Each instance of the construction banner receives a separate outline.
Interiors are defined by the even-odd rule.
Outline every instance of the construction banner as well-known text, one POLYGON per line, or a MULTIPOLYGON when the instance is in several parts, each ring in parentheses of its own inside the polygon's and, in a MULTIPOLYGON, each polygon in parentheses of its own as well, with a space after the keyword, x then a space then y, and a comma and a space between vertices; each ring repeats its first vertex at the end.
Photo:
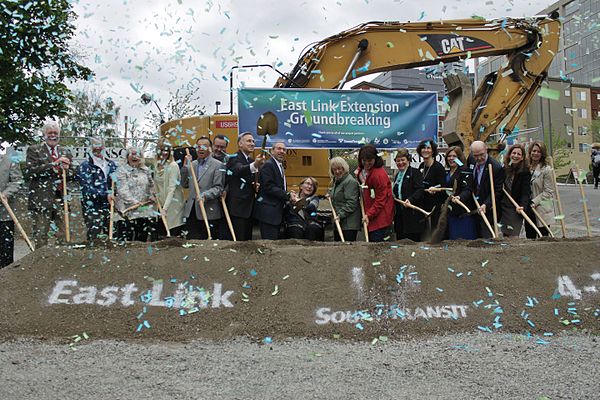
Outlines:
POLYGON ((283 140, 290 148, 358 148, 364 144, 371 143, 382 149, 395 149, 401 147, 414 148, 422 139, 437 139, 438 127, 437 96, 435 92, 385 91, 296 89, 239 89, 238 97, 239 132, 249 131, 256 133, 266 113, 274 114, 277 121, 277 134, 270 136, 267 143, 272 143, 276 140, 283 140))

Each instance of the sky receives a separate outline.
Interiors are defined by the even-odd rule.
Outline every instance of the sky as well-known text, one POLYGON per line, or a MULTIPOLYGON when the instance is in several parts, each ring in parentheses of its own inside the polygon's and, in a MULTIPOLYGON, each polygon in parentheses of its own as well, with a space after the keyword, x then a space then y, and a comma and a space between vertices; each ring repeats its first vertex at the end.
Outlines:
MULTIPOLYGON (((92 81, 75 84, 75 88, 93 90, 113 99, 121 109, 121 121, 125 114, 143 124, 144 116, 153 105, 143 105, 140 100, 142 93, 149 93, 164 109, 172 93, 181 88, 199 88, 200 96, 199 100, 209 114, 215 112, 215 101, 221 101, 220 112, 229 111, 229 73, 232 66, 248 64, 270 64, 285 72, 289 72, 307 45, 368 21, 398 21, 402 22, 468 18, 474 15, 490 18, 533 16, 552 3, 541 1, 495 0, 469 1, 465 0, 423 1, 393 0, 256 1, 124 0, 73 0, 74 10, 79 15, 75 23, 78 28, 71 47, 84 63, 96 73, 92 81)), ((272 87, 279 76, 271 69, 243 69, 234 75, 234 87, 272 87)))

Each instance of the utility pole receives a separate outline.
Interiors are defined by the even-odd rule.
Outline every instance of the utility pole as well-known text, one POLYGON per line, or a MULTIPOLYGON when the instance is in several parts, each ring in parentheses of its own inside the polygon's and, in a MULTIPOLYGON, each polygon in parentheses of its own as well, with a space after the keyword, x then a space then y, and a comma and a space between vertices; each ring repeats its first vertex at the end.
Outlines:
POLYGON ((123 144, 124 142, 124 147, 127 148, 127 141, 128 123, 128 116, 124 116, 124 122, 125 126, 124 133, 124 137, 123 144))

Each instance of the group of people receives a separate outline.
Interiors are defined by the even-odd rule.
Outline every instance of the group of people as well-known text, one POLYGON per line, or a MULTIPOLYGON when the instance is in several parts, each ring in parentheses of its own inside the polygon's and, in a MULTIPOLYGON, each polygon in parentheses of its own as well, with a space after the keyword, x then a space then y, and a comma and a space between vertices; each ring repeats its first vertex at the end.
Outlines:
POLYGON ((435 159, 438 153, 436 142, 424 140, 417 147, 416 152, 423 160, 418 168, 411 167, 411 156, 408 149, 399 149, 394 156, 397 169, 390 181, 384 169, 382 159, 373 145, 364 145, 359 152, 359 167, 356 175, 360 183, 362 199, 354 199, 354 203, 364 202, 363 223, 367 226, 369 241, 380 241, 389 236, 389 228, 392 224, 397 239, 428 240, 434 236, 440 239, 464 239, 489 238, 495 235, 494 220, 505 237, 519 236, 526 214, 536 226, 525 225, 527 239, 539 236, 536 227, 543 236, 549 236, 549 227, 554 224, 554 184, 552 170, 547 161, 547 150, 542 142, 531 142, 527 151, 522 144, 514 144, 508 148, 503 165, 488 155, 486 144, 480 141, 472 142, 468 160, 459 146, 451 147, 445 153, 445 167, 435 159))
MULTIPOLYGON (((120 165, 106 158, 103 139, 92 139, 88 158, 75 169, 70 154, 59 145, 60 127, 55 121, 43 125, 43 143, 28 147, 24 173, 29 183, 28 206, 32 219, 35 247, 46 245, 50 236, 64 239, 63 204, 65 200, 64 183, 77 180, 81 189, 81 204, 89 242, 112 233, 114 220, 115 238, 122 241, 146 241, 171 235, 195 239, 233 239, 232 230, 237 240, 251 240, 254 222, 258 221, 261 239, 297 238, 324 241, 324 220, 319 214, 318 180, 312 177, 303 178, 297 190, 288 190, 285 169, 286 146, 283 141, 275 142, 270 151, 270 158, 262 151, 254 159, 255 140, 251 132, 242 132, 238 138, 238 152, 227 155, 228 140, 224 136, 200 137, 195 144, 196 160, 189 153, 176 162, 170 142, 162 140, 158 142, 156 169, 147 168, 140 149, 127 147, 126 160, 120 165), (183 189, 189 189, 186 200, 183 189)), ((394 231, 396 239, 426 240, 436 233, 447 239, 472 239, 492 236, 483 216, 492 221, 492 204, 495 204, 499 223, 505 236, 519 236, 523 222, 523 213, 529 215, 543 234, 548 235, 547 225, 554 222, 553 205, 554 191, 552 172, 546 161, 547 153, 543 142, 532 142, 527 151, 520 143, 510 147, 502 165, 490 157, 484 142, 473 142, 468 160, 459 147, 450 147, 445 154, 446 167, 437 161, 438 150, 435 142, 423 140, 416 149, 423 161, 418 168, 411 167, 411 155, 407 149, 399 149, 395 156, 396 171, 390 179, 375 145, 363 145, 358 154, 358 167, 352 174, 346 160, 336 156, 329 161, 330 183, 326 196, 335 211, 334 240, 355 241, 361 229, 370 242, 384 241, 394 231), (506 195, 510 194, 516 205, 506 195)), ((3 201, 12 201, 24 180, 17 163, 4 156, 1 160, 0 188, 3 201)), ((0 207, 0 233, 2 266, 12 262, 14 227, 4 208, 0 207)), ((526 237, 535 237, 536 232, 526 225, 526 237)))

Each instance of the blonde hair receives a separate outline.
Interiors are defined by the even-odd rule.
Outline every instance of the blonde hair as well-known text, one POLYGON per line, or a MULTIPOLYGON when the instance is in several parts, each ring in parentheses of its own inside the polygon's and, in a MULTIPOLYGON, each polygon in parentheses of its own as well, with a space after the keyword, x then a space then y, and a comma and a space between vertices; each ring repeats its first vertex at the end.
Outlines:
POLYGON ((341 167, 344 171, 345 174, 349 173, 349 166, 346 160, 341 157, 337 156, 338 157, 333 157, 329 162, 329 174, 330 178, 333 182, 334 176, 332 170, 335 167, 341 167))

